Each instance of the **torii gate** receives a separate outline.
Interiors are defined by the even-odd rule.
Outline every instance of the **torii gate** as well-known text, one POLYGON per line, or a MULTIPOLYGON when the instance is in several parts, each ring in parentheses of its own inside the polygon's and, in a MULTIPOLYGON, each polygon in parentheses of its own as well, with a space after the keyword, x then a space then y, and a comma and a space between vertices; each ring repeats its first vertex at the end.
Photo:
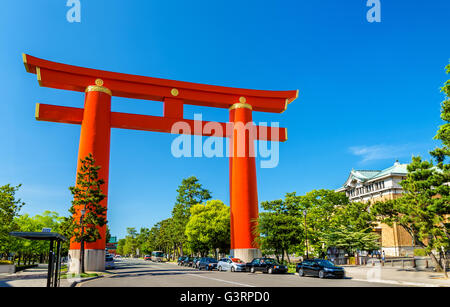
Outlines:
MULTIPOLYGON (((203 128, 208 122, 183 119, 183 104, 229 109, 229 123, 219 123, 224 127, 223 131, 230 131, 225 128, 232 125, 231 133, 222 135, 231 139, 230 146, 229 170, 231 227, 231 254, 247 262, 261 254, 254 242, 255 236, 252 232, 258 213, 258 205, 255 158, 250 153, 254 151, 254 140, 278 141, 283 142, 287 140, 287 128, 261 127, 252 125, 252 111, 283 113, 289 104, 298 97, 298 91, 271 91, 242 89, 185 82, 104 71, 68 65, 49 61, 23 54, 23 61, 27 72, 37 74, 37 79, 40 86, 81 92, 85 92, 84 109, 43 104, 36 104, 36 120, 81 125, 77 172, 79 171, 81 159, 92 153, 97 165, 101 166, 98 176, 106 181, 102 193, 107 195, 108 189, 111 128, 118 128, 171 133, 172 124, 182 121, 191 127, 198 124, 203 128), (164 117, 111 112, 111 96, 158 101, 164 102, 164 117), (254 129, 254 133, 244 133, 243 139, 235 128, 239 122, 240 126, 248 124, 254 129), (245 146, 245 155, 235 154, 240 146, 245 146)), ((102 239, 92 243, 87 243, 85 248, 86 269, 92 271, 104 270, 105 252, 105 236, 106 226, 99 228, 102 239)), ((80 244, 71 240, 69 256, 76 259, 80 259, 80 244)), ((191 129, 192 133, 207 136, 218 136, 212 133, 191 129)), ((107 197, 101 204, 107 208, 107 197)), ((75 215, 79 218, 79 211, 75 215)))

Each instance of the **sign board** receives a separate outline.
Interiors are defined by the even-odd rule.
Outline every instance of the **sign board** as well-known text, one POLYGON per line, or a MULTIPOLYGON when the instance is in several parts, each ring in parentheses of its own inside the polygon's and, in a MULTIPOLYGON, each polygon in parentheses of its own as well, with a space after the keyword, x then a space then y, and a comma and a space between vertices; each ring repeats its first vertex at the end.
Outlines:
POLYGON ((44 228, 43 227, 42 232, 50 233, 51 232, 51 228, 44 228))

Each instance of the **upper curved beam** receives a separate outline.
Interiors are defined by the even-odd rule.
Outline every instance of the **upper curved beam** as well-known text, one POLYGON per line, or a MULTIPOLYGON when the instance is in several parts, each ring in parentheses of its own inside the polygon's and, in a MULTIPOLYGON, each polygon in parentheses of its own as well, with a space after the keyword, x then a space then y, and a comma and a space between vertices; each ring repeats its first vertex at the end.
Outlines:
POLYGON ((94 84, 96 79, 102 79, 105 87, 111 90, 113 96, 160 101, 164 101, 164 98, 169 97, 182 100, 184 104, 223 108, 229 108, 234 104, 245 99, 246 103, 250 104, 254 111, 281 113, 286 110, 288 104, 295 100, 298 95, 298 90, 288 91, 274 91, 243 89, 179 81, 111 72, 80 67, 44 60, 23 53, 23 61, 27 72, 37 74, 39 85, 52 88, 84 92, 87 87, 94 84))

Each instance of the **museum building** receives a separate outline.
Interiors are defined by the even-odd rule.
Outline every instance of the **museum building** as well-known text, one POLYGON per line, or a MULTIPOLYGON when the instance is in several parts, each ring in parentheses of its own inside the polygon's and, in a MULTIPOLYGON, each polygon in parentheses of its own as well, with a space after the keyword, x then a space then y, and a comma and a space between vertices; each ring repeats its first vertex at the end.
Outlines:
MULTIPOLYGON (((401 196, 403 189, 399 183, 407 177, 407 164, 402 164, 397 161, 392 166, 382 170, 352 170, 345 183, 342 187, 336 190, 336 192, 345 192, 351 202, 356 202, 373 203, 377 201, 382 201, 395 199, 401 196)), ((415 245, 412 238, 409 234, 402 226, 395 224, 391 227, 385 224, 378 223, 374 230, 380 235, 381 241, 381 248, 385 253, 386 256, 413 256, 415 245)))

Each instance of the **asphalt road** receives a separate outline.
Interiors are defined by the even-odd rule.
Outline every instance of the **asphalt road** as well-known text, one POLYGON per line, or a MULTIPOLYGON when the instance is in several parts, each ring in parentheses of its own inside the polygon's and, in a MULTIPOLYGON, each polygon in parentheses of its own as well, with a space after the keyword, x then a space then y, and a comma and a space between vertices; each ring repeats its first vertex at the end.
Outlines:
POLYGON ((381 287, 385 286, 392 287, 392 284, 374 283, 363 281, 355 281, 350 278, 340 279, 321 279, 314 277, 300 277, 294 274, 270 274, 242 272, 234 272, 200 271, 192 268, 182 267, 169 263, 154 263, 149 261, 124 259, 120 261, 116 262, 116 269, 110 270, 108 275, 104 277, 80 283, 78 286, 83 287, 337 287, 381 287))

